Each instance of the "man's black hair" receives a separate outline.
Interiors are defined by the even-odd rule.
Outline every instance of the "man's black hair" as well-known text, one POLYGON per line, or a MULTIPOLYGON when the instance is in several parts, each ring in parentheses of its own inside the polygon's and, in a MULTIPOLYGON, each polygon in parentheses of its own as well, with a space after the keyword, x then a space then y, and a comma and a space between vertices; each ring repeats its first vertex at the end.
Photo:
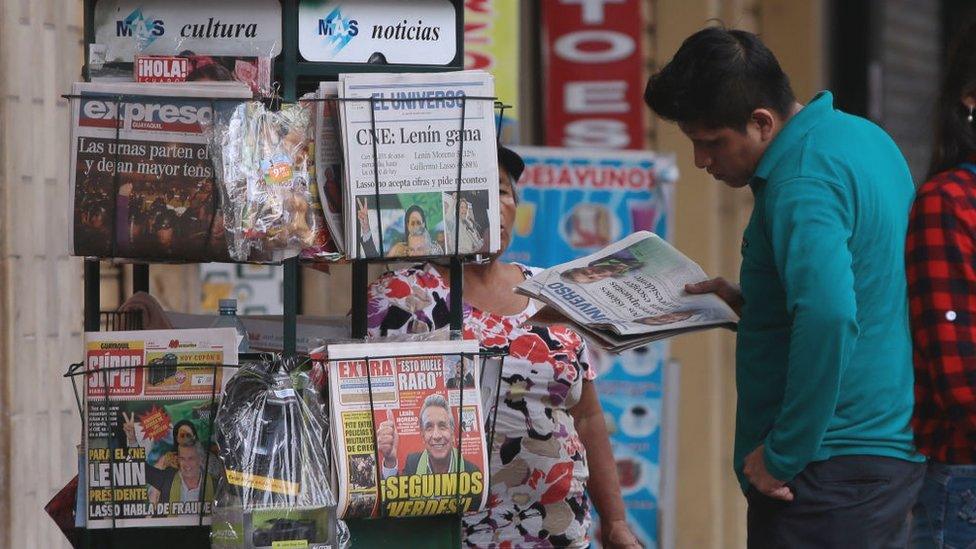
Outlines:
POLYGON ((710 27, 695 33, 685 40, 671 61, 649 79, 644 96, 645 102, 656 114, 665 119, 681 123, 701 124, 709 128, 729 127, 740 131, 744 129, 753 111, 758 108, 769 108, 786 119, 795 100, 789 81, 772 52, 752 33, 718 27, 710 27))

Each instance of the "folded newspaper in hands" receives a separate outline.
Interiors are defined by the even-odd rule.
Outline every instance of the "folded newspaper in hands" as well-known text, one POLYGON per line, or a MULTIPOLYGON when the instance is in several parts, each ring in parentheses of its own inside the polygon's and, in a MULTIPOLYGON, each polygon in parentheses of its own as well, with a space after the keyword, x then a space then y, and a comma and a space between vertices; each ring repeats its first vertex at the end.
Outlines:
POLYGON ((641 231, 588 256, 547 269, 517 286, 516 292, 546 302, 546 306, 529 321, 540 323, 571 323, 611 351, 617 352, 644 345, 649 342, 688 332, 716 327, 735 327, 739 317, 725 302, 713 294, 692 295, 684 291, 685 284, 700 282, 708 278, 700 266, 655 234, 641 231))
POLYGON ((338 483, 338 516, 345 518, 401 517, 455 514, 481 510, 486 503, 488 459, 480 385, 478 343, 472 340, 335 344, 327 346, 327 365, 328 393, 331 405, 330 418, 338 483))

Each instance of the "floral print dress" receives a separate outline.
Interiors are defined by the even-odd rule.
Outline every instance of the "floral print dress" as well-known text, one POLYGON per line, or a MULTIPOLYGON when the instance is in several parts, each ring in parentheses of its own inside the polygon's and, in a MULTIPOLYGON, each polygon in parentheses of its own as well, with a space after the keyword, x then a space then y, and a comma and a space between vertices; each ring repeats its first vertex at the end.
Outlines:
MULTIPOLYGON (((506 316, 485 312, 464 303, 464 336, 479 340, 483 349, 505 352, 494 437, 490 458, 490 492, 486 510, 463 517, 463 536, 466 546, 497 548, 534 547, 587 547, 590 513, 585 488, 588 475, 586 455, 569 410, 580 401, 583 381, 596 378, 586 359, 585 344, 578 334, 565 326, 543 327, 523 325, 539 307, 534 301, 518 315, 506 316)), ((431 264, 386 273, 369 287, 368 329, 371 337, 421 332, 449 325, 449 284, 431 264)), ((539 270, 518 265, 527 278, 539 270)))

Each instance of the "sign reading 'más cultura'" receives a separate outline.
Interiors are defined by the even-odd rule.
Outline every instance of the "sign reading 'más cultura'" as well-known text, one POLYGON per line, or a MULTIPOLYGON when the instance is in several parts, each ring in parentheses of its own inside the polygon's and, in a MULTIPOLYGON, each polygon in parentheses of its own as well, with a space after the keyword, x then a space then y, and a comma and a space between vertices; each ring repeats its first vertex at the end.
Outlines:
POLYGON ((131 62, 137 54, 174 55, 189 50, 196 54, 230 56, 275 56, 281 51, 281 6, 279 0, 236 0, 232 2, 200 2, 196 0, 100 0, 95 7, 95 42, 107 48, 105 61, 131 62))

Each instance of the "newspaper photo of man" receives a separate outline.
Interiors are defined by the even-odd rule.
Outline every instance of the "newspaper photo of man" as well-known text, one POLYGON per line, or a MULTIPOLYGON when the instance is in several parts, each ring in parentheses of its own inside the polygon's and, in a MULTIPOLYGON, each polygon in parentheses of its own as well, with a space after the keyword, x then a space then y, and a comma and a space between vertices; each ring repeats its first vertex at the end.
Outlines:
POLYGON ((635 319, 635 322, 651 326, 671 324, 687 320, 693 316, 693 311, 673 311, 673 312, 641 318, 635 319))
POLYGON ((457 426, 446 398, 439 394, 431 394, 425 399, 420 411, 421 429, 424 445, 423 451, 411 453, 407 456, 404 467, 400 471, 397 459, 398 435, 391 415, 377 427, 377 448, 381 456, 382 474, 384 479, 398 475, 422 475, 442 473, 454 473, 459 471, 459 461, 463 462, 462 471, 470 473, 480 471, 476 465, 461 457, 455 445, 458 438, 457 426))
POLYGON ((446 381, 445 385, 449 389, 470 388, 474 388, 474 378, 471 367, 465 368, 460 357, 452 357, 456 360, 451 364, 445 364, 445 370, 444 372, 446 381))
POLYGON ((154 504, 159 503, 192 502, 201 501, 201 486, 205 487, 202 501, 213 501, 214 482, 212 477, 204 472, 205 452, 203 446, 198 440, 188 444, 180 444, 177 448, 178 469, 169 468, 161 469, 151 466, 146 467, 146 479, 149 486, 149 500, 154 504))
POLYGON ((581 284, 587 284, 619 276, 639 268, 643 264, 626 248, 608 256, 602 257, 591 262, 585 267, 579 267, 566 270, 560 275, 562 279, 581 284))

